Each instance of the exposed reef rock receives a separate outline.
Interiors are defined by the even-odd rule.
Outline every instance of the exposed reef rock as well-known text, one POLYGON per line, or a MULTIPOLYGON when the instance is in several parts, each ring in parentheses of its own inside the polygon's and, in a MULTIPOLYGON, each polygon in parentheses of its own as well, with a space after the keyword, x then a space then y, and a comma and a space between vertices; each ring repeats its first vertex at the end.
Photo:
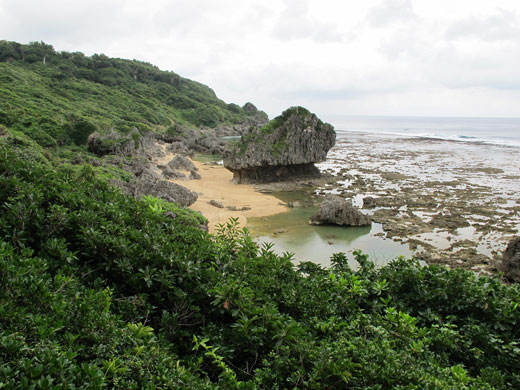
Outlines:
POLYGON ((520 237, 518 237, 510 241, 505 251, 504 251, 501 270, 504 272, 504 276, 510 280, 516 282, 520 282, 520 237))
POLYGON ((317 213, 311 217, 309 223, 314 225, 331 224, 350 226, 366 226, 371 224, 371 218, 368 216, 363 214, 352 206, 351 202, 337 197, 332 197, 323 201, 317 213))
POLYGON ((234 173, 234 181, 239 183, 272 182, 280 181, 302 177, 310 177, 319 175, 319 171, 313 163, 324 161, 329 150, 335 143, 335 133, 332 125, 323 122, 303 107, 292 107, 270 122, 262 128, 253 128, 235 144, 229 146, 224 153, 224 166, 234 173))

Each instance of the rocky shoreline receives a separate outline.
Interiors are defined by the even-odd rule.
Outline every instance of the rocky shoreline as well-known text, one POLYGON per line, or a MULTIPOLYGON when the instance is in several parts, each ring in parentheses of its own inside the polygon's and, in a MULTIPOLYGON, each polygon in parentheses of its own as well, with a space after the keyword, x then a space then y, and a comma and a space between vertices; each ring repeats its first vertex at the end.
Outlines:
POLYGON ((340 141, 329 157, 329 162, 321 166, 322 170, 334 176, 335 180, 320 187, 316 192, 322 195, 333 193, 345 198, 351 199, 377 222, 381 223, 387 237, 409 245, 417 257, 430 264, 436 263, 465 268, 484 273, 496 273, 501 262, 503 252, 508 242, 519 234, 520 220, 519 188, 515 184, 520 177, 506 161, 515 161, 520 154, 520 150, 480 145, 470 146, 447 141, 419 139, 386 139, 386 144, 378 137, 371 138, 358 134, 340 141), (478 147, 489 153, 503 154, 504 169, 496 167, 502 163, 479 155, 478 147), (355 148, 356 153, 342 153, 347 148, 355 148), (461 150, 471 150, 466 155, 460 156, 461 150))
POLYGON ((508 162, 519 160, 520 150, 496 146, 474 145, 470 154, 460 155, 469 146, 462 143, 439 140, 406 138, 398 139, 384 139, 354 133, 348 138, 341 138, 330 152, 327 161, 319 166, 323 176, 317 179, 299 180, 276 183, 259 184, 255 187, 262 192, 302 191, 306 194, 307 204, 302 206, 317 206, 328 196, 333 195, 344 198, 382 225, 384 237, 406 245, 413 251, 414 256, 430 264, 440 264, 468 269, 478 273, 493 274, 503 271, 502 262, 503 254, 509 242, 520 234, 520 189, 517 184, 520 177, 520 172, 508 162), (492 159, 480 156, 475 152, 478 148, 494 155, 492 159))
MULTIPOLYGON (((350 200, 374 221, 382 224, 385 237, 408 245, 417 257, 431 264, 436 263, 487 273, 497 273, 507 243, 517 235, 520 229, 519 189, 509 183, 517 183, 520 173, 498 167, 497 160, 488 165, 464 155, 461 163, 453 163, 460 157, 460 143, 436 140, 404 139, 384 140, 354 134, 346 138, 341 138, 330 152, 326 163, 318 165, 322 173, 320 177, 289 179, 273 183, 262 183, 254 185, 258 192, 302 191, 307 194, 307 205, 317 206, 325 196, 332 194, 350 200)), ((135 176, 134 181, 114 183, 133 196, 150 194, 188 206, 197 200, 197 193, 186 189, 182 186, 184 178, 175 176, 175 169, 160 162, 167 154, 190 155, 194 152, 219 153, 224 149, 223 135, 241 135, 251 124, 223 128, 217 131, 202 131, 196 141, 185 139, 165 139, 155 136, 144 136, 137 142, 118 142, 119 149, 106 154, 100 163, 117 165, 135 176), (192 142, 199 143, 195 149, 192 142)), ((520 160, 520 151, 516 150, 501 150, 511 162, 520 160)), ((186 180, 196 180, 198 173, 192 168, 186 180)))

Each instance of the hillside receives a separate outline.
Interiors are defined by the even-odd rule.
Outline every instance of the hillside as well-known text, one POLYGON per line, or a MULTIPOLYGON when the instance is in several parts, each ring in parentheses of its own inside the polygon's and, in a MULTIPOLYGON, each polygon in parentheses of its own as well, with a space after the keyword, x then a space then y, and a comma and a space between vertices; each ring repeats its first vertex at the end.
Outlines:
POLYGON ((127 133, 136 127, 142 135, 148 132, 166 133, 177 132, 182 128, 213 127, 223 124, 236 124, 253 114, 234 104, 227 104, 218 98, 210 87, 182 77, 174 72, 162 71, 150 64, 134 60, 111 58, 101 54, 88 57, 81 53, 56 52, 51 45, 36 42, 26 45, 13 42, 0 41, 0 124, 27 134, 41 145, 47 147, 57 145, 84 144, 88 135, 95 130, 105 132, 113 129, 122 133, 127 133))

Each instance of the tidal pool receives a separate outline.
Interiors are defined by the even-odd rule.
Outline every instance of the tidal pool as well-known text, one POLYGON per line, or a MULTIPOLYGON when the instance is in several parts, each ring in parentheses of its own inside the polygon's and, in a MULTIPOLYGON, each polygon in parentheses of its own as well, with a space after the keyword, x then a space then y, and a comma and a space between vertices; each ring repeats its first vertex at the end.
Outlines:
POLYGON ((376 223, 366 227, 347 227, 331 225, 316 226, 308 224, 308 220, 316 211, 316 207, 306 205, 309 195, 302 192, 281 192, 272 194, 285 203, 294 202, 299 202, 301 206, 292 208, 287 212, 274 215, 269 217, 248 219, 248 228, 258 244, 273 243, 275 252, 281 254, 285 252, 293 253, 295 262, 312 261, 326 267, 330 266, 330 257, 335 253, 342 252, 346 254, 352 267, 356 269, 357 265, 353 258, 352 251, 359 249, 370 256, 370 259, 378 265, 385 264, 401 255, 410 258, 413 254, 408 246, 385 238, 382 226, 376 223))

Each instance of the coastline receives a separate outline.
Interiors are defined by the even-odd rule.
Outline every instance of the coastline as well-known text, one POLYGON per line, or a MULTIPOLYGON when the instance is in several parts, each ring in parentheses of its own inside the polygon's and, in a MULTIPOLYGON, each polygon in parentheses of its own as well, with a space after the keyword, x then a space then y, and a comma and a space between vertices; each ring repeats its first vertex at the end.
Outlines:
POLYGON ((327 162, 320 164, 320 169, 337 177, 337 184, 319 188, 318 194, 325 195, 330 193, 350 199, 376 222, 381 223, 386 238, 408 245, 416 257, 430 264, 438 263, 485 273, 496 273, 507 243, 520 233, 520 187, 518 183, 520 172, 517 166, 510 162, 520 159, 520 147, 436 139, 402 137, 391 134, 353 132, 342 135, 328 157, 327 162))
POLYGON ((246 184, 237 184, 232 182, 233 174, 221 165, 211 165, 192 160, 201 179, 184 180, 180 179, 172 181, 198 194, 198 200, 188 208, 201 212, 208 220, 209 232, 214 233, 219 224, 225 224, 231 218, 238 218, 240 227, 246 227, 248 218, 255 217, 266 217, 287 211, 287 207, 281 203, 279 199, 271 195, 259 192, 250 185, 246 184), (223 208, 217 207, 209 203, 211 201, 220 202, 223 208))
MULTIPOLYGON (((520 176, 517 168, 508 163, 520 159, 520 148, 432 139, 400 137, 390 135, 355 132, 340 138, 325 162, 318 165, 323 175, 320 179, 264 184, 255 186, 232 183, 232 173, 222 166, 192 160, 202 179, 177 179, 172 181, 197 193, 200 198, 189 208, 200 212, 209 220, 209 232, 215 232, 218 225, 227 223, 230 218, 237 218, 241 227, 249 226, 253 236, 261 242, 275 242, 280 252, 299 253, 299 260, 309 260, 309 253, 314 253, 312 260, 327 265, 333 253, 342 252, 349 254, 355 249, 361 249, 382 265, 399 255, 418 258, 429 264, 439 263, 472 270, 481 273, 496 273, 505 246, 520 230, 520 190, 517 180, 520 176), (343 228, 315 230, 307 226, 308 210, 318 205, 320 198, 329 194, 351 199, 354 205, 373 218, 372 228, 366 231, 343 228), (209 203, 211 201, 221 202, 221 208, 209 203)), ((162 163, 172 160, 173 154, 167 154, 162 163)))

